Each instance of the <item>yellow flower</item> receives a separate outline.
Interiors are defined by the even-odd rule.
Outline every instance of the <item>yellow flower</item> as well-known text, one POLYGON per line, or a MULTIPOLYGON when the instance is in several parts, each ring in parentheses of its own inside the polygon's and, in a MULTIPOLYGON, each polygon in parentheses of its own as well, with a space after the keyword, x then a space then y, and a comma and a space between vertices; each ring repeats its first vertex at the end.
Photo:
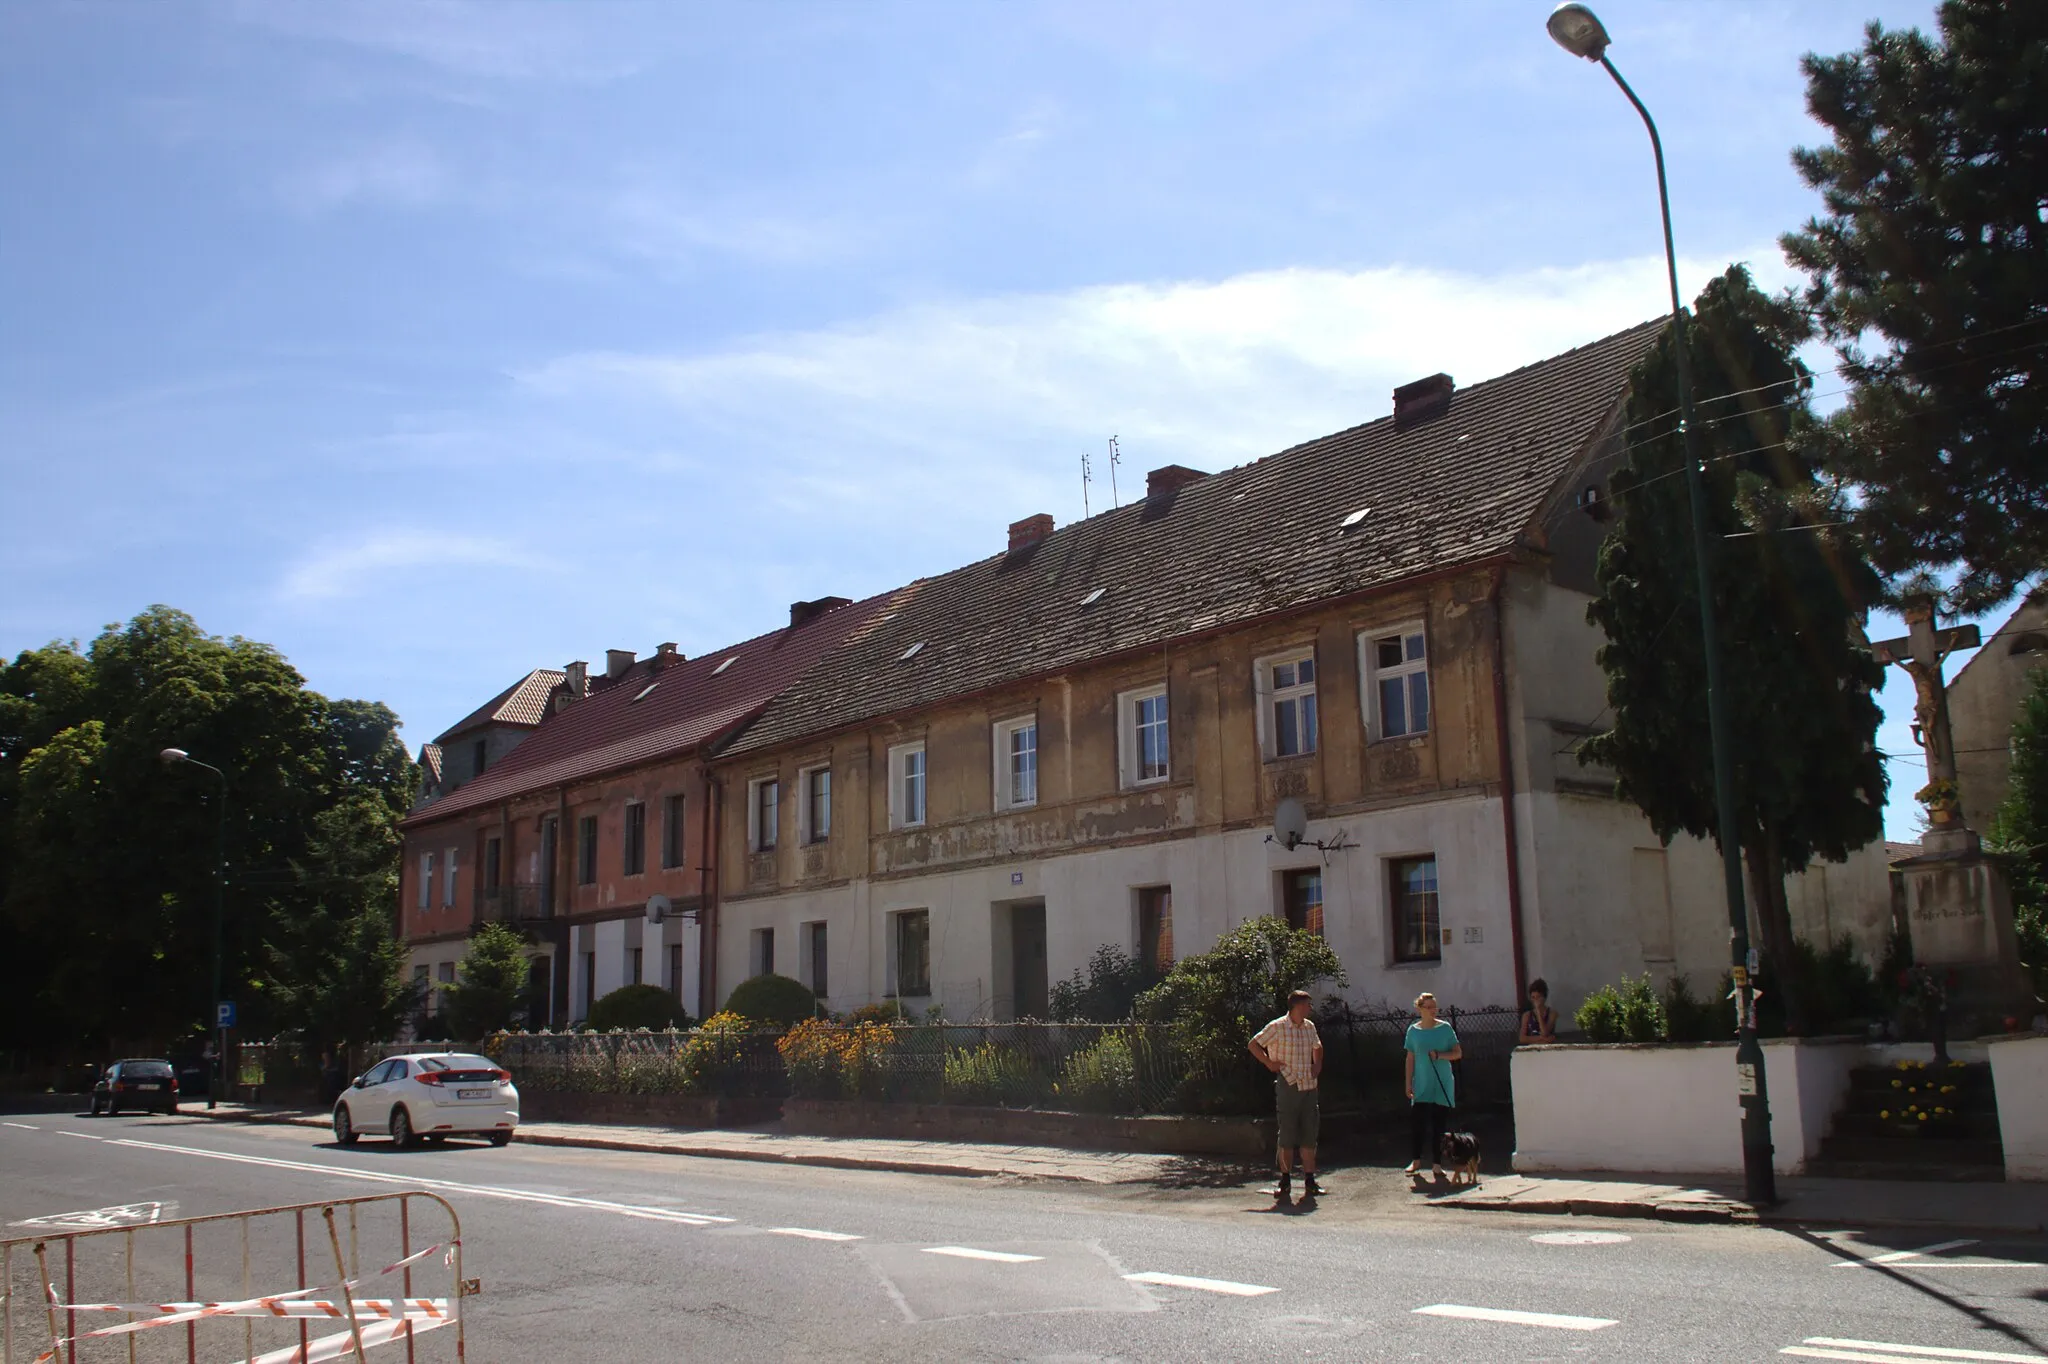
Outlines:
POLYGON ((1942 1107, 1938 1106, 1933 1110, 1937 1114, 1944 1114, 1947 1110, 1942 1107))
POLYGON ((1901 1080, 1895 1080, 1891 1082, 1892 1088, 1901 1088, 1903 1083, 1901 1080))
POLYGON ((1963 1068, 1965 1063, 1958 1060, 1953 1060, 1949 1063, 1950 1069, 1956 1069, 1963 1068))
POLYGON ((1880 1119, 1889 1119, 1890 1115, 1889 1110, 1880 1110, 1880 1119))
POLYGON ((1918 1114, 1918 1120, 1922 1122, 1926 1121, 1928 1116, 1925 1112, 1918 1114))

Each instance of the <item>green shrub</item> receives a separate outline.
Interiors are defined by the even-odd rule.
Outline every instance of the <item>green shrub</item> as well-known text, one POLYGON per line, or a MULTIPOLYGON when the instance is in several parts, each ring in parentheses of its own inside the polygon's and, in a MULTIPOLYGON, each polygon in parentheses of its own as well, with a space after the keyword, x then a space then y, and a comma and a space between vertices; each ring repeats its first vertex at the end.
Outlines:
POLYGON ((1044 1098, 1048 1087, 1046 1081, 1021 1052, 988 1041, 973 1049, 959 1048, 949 1051, 944 1060, 944 1089, 948 1102, 1013 1107, 1028 1106, 1044 1098))
POLYGON ((1115 944, 1100 945, 1088 963, 1085 980, 1080 968, 1067 980, 1053 983, 1050 993, 1050 1013, 1057 1022, 1119 1023, 1131 1019, 1137 997, 1160 982, 1160 973, 1150 965, 1139 961, 1115 944))
POLYGON ((731 1011, 723 1011, 706 1020, 692 1035, 682 1051, 678 1067, 685 1090, 699 1093, 717 1091, 742 1070, 747 1040, 756 1028, 751 1021, 731 1011))
POLYGON ((891 998, 862 1005, 844 1015, 841 1021, 854 1026, 865 1024, 900 1025, 910 1021, 903 1011, 898 1000, 891 998))
POLYGON ((776 1044, 789 1080, 791 1093, 799 1098, 828 1099, 844 1098, 853 1087, 846 1062, 848 1046, 855 1029, 819 1020, 805 1020, 792 1027, 776 1044))
POLYGON ((1666 1018, 1668 1040, 1674 1042, 1702 1042, 1731 1039, 1734 1035, 1733 1005, 1722 1000, 1701 999, 1692 994, 1688 978, 1680 974, 1667 987, 1663 1001, 1666 1018))
POLYGON ((1863 1031, 1867 1023, 1883 1016, 1888 1011, 1875 974, 1857 953, 1853 944, 1846 936, 1817 951, 1807 939, 1795 939, 1794 949, 1798 957, 1797 976, 1803 991, 1808 1033, 1815 1035, 1863 1031))
POLYGON ((1064 1066, 1056 1092, 1063 1105, 1082 1112, 1125 1113, 1138 1111, 1137 1065, 1129 1038, 1121 1033, 1108 1033, 1093 1045, 1069 1057, 1064 1066))
POLYGON ((622 986, 600 998, 591 1006, 586 1023, 591 1029, 602 1032, 617 1029, 647 1029, 652 1030, 685 1029, 694 1026, 694 1022, 672 995, 650 983, 622 986))
POLYGON ((1623 977, 1618 984, 1601 987, 1588 996, 1574 1015, 1579 1026, 1590 1042, 1626 1042, 1645 1043, 1666 1040, 1668 1026, 1663 1005, 1645 972, 1641 978, 1623 977))
POLYGON ((794 979, 767 972, 742 982, 729 994, 724 1010, 756 1023, 782 1027, 788 1027, 818 1014, 816 998, 810 989, 794 979))

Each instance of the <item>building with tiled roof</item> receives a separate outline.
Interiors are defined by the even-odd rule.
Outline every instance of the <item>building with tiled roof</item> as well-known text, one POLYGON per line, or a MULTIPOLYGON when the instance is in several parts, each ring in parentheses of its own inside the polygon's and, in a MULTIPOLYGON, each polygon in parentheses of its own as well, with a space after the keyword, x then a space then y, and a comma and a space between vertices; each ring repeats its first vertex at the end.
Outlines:
POLYGON ((564 679, 562 671, 536 668, 421 747, 419 762, 422 770, 422 784, 415 801, 415 810, 431 804, 503 761, 543 720, 552 689, 564 679))
POLYGON ((693 927, 686 954, 683 927, 698 911, 707 862, 700 852, 713 812, 698 757, 709 746, 736 733, 775 696, 877 614, 888 598, 859 603, 828 597, 792 606, 789 627, 692 659, 667 642, 646 658, 613 648, 600 672, 581 662, 536 671, 450 729, 430 748, 516 724, 522 740, 414 809, 405 821, 400 921, 418 979, 448 981, 477 922, 512 921, 534 937, 535 1022, 581 1017, 599 975, 572 982, 567 965, 572 934, 618 941, 607 953, 603 987, 646 981, 672 989, 694 1008, 698 996, 693 927), (649 903, 661 905, 658 922, 648 919, 649 903))
MULTIPOLYGON (((906 586, 720 748, 710 775, 722 798, 703 945, 714 997, 763 969, 800 976, 838 1009, 887 998, 961 1019, 1044 1016, 1051 988, 1108 943, 1162 967, 1250 917, 1274 913, 1324 934, 1348 968, 1352 999, 1404 1002, 1425 987, 1458 1006, 1518 1003, 1526 980, 1544 974, 1567 1013, 1588 988, 1646 970, 1712 980, 1727 964, 1718 857, 1696 840, 1666 846, 1572 751, 1606 709, 1597 630, 1586 619, 1630 372, 1662 332, 1658 321, 1463 389, 1441 374, 1397 389, 1393 415, 1214 474, 1172 465, 1152 471, 1145 500, 1063 527, 1025 516, 987 559, 906 586), (1300 821, 1299 835, 1275 837, 1276 819, 1300 821)), ((1875 851, 1788 887, 1808 936, 1882 939, 1890 906, 1882 850, 1875 851)), ((577 941, 602 978, 606 943, 577 941)))

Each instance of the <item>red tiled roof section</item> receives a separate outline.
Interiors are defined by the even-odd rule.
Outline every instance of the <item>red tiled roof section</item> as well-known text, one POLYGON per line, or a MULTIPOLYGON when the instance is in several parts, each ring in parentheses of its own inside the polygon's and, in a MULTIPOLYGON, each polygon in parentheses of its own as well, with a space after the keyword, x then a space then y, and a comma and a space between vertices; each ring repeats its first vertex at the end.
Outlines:
POLYGON ((1660 319, 1456 392, 1445 415, 1397 433, 1391 415, 1186 484, 1165 495, 1066 526, 1026 551, 994 557, 914 585, 894 609, 774 701, 726 752, 753 751, 1201 631, 1493 556, 1511 548, 1623 399, 1630 370, 1665 327, 1660 319), (1354 528, 1339 524, 1351 513, 1370 508, 1354 528))
POLYGON ((563 680, 564 674, 559 669, 536 669, 437 736, 436 743, 443 743, 467 730, 487 724, 505 724, 529 727, 537 726, 546 715, 548 700, 553 688, 563 680))
POLYGON ((888 594, 833 610, 801 626, 772 633, 714 653, 664 665, 658 657, 638 661, 618 679, 592 676, 590 694, 549 715, 497 765, 406 819, 408 827, 425 824, 527 793, 678 754, 725 734, 754 715, 772 697, 875 616, 892 598, 888 594))

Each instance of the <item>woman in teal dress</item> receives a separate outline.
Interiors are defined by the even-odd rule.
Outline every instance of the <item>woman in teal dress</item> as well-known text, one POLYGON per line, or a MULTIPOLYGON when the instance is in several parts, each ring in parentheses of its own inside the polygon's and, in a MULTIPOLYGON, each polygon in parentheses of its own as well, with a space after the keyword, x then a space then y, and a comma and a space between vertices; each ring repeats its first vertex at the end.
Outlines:
POLYGON ((1425 992, 1414 1001, 1420 1018, 1407 1029, 1404 1040, 1407 1097, 1411 1103, 1411 1159, 1405 1173, 1416 1175, 1426 1154, 1434 1176, 1441 1179, 1444 1173, 1438 1154, 1450 1111, 1455 1107, 1455 1080, 1450 1064, 1462 1058, 1462 1049, 1454 1027, 1438 1018, 1438 1004, 1433 994, 1425 992))

